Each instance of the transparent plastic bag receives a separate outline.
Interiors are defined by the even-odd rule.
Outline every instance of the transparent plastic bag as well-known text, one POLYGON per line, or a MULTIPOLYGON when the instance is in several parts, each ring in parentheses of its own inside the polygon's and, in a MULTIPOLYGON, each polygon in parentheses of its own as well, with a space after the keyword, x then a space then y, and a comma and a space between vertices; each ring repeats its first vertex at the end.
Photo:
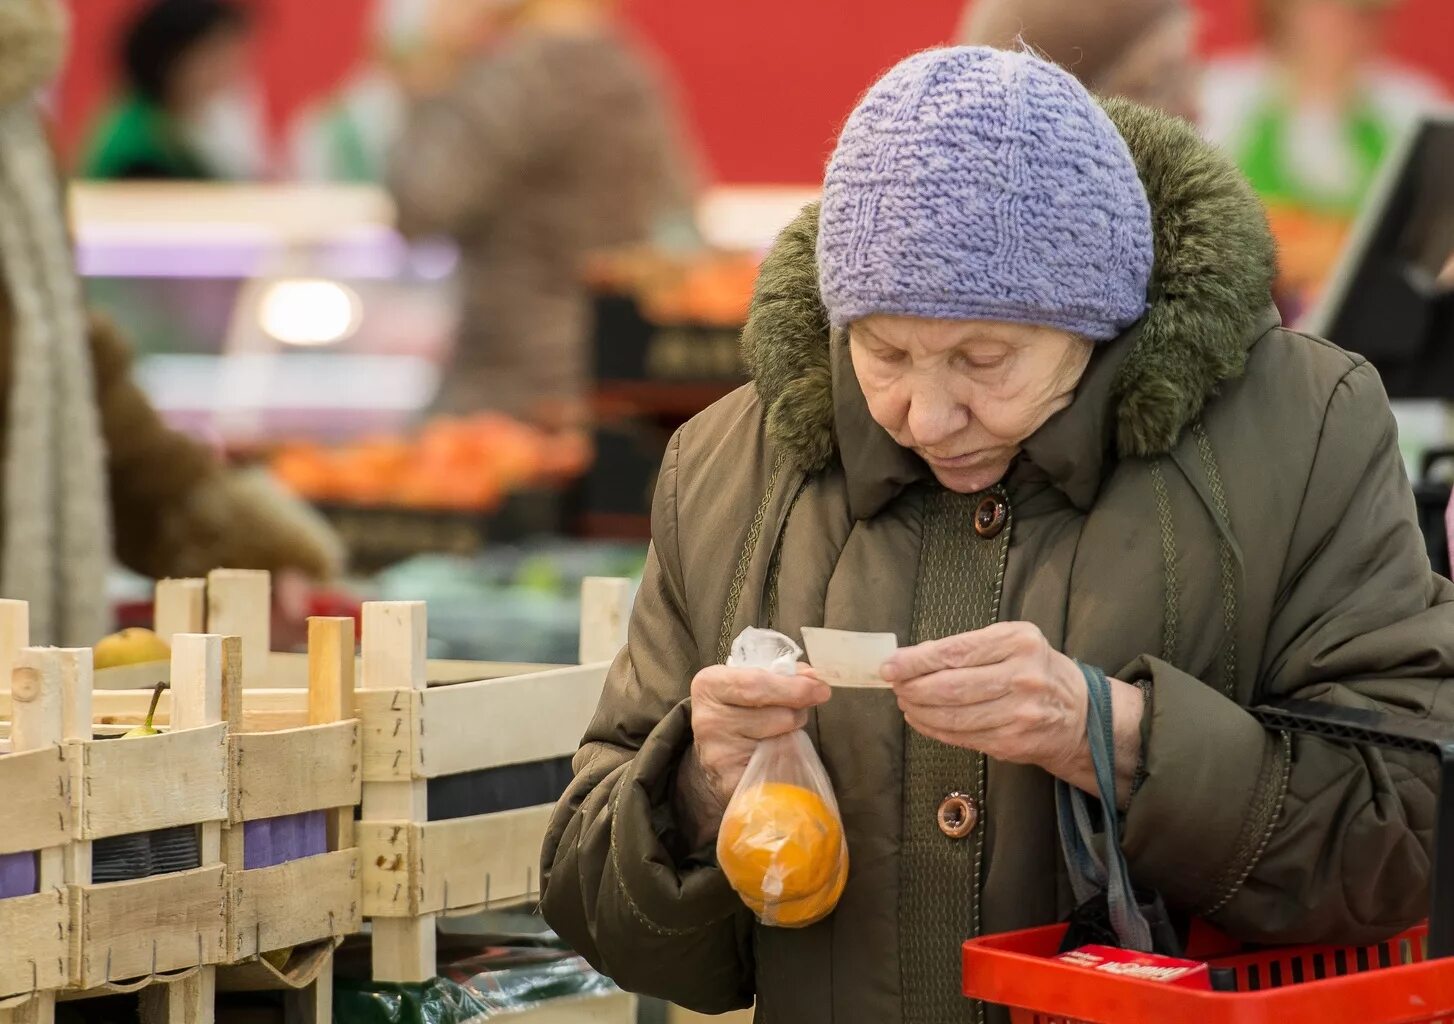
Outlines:
MULTIPOLYGON (((834 909, 846 884, 849 860, 841 817, 827 772, 806 734, 801 730, 759 742, 725 811, 717 845, 718 861, 734 889, 764 925, 784 927, 803 927, 818 922, 834 909)), ((801 649, 787 637, 773 631, 749 628, 735 640, 728 666, 764 668, 783 675, 794 674, 801 649)))

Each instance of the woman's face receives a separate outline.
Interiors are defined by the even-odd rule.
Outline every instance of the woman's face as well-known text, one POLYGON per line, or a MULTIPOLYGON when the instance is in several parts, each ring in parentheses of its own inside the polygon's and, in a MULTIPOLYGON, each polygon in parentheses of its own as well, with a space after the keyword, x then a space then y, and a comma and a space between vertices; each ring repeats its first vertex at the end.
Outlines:
POLYGON ((1069 405, 1090 358, 1091 342, 1054 328, 985 321, 951 321, 876 314, 853 323, 850 329, 850 349, 854 370, 874 420, 899 444, 922 456, 942 485, 956 492, 973 493, 1000 482, 1024 441, 1054 414, 1069 405))

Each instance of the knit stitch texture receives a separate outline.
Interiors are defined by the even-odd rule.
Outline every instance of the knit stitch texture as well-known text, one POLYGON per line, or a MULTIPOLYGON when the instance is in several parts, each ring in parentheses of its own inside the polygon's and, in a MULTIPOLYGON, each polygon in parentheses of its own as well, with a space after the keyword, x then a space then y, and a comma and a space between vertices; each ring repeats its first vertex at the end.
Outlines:
POLYGON ((825 175, 817 253, 823 302, 835 326, 877 313, 959 320, 993 320, 1053 326, 1098 341, 1112 339, 1143 314, 1154 256, 1150 209, 1129 149, 1106 114, 1070 73, 1027 54, 975 46, 928 50, 902 61, 872 87, 848 118, 825 175))

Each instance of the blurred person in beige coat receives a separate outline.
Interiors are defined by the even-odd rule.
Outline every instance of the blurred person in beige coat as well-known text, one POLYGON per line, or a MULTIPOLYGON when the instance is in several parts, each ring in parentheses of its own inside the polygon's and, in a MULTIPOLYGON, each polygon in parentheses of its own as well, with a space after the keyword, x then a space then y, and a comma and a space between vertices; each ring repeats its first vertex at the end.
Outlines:
POLYGON ((690 167, 662 77, 618 24, 611 0, 436 0, 432 46, 404 76, 415 98, 388 177, 405 234, 450 236, 461 249, 462 316, 454 359, 434 406, 443 413, 459 413, 490 408, 529 418, 553 419, 577 409, 590 367, 591 303, 582 275, 583 262, 594 252, 640 245, 669 223, 690 224, 693 201, 690 167))

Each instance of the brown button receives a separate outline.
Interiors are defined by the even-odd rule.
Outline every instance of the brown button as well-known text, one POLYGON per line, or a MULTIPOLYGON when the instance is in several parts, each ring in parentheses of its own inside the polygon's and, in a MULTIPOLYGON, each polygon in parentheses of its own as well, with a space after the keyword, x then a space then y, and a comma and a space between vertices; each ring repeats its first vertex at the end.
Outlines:
POLYGON ((981 501, 974 514, 974 527, 979 536, 988 539, 994 538, 1002 531, 1008 520, 1008 506, 1004 498, 998 495, 989 495, 981 501))
POLYGON ((959 839, 968 835, 974 828, 977 823, 978 815, 974 801, 966 795, 956 792, 948 795, 940 804, 937 815, 938 824, 942 832, 950 838, 959 839))

